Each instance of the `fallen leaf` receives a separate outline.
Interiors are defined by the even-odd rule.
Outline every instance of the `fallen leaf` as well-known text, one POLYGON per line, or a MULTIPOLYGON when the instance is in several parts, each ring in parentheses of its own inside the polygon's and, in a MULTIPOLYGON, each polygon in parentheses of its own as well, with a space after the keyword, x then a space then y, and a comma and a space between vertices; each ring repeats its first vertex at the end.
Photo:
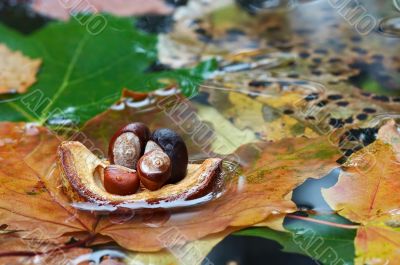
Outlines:
MULTIPOLYGON (((284 113, 284 108, 276 105, 285 101, 285 96, 278 97, 274 97, 268 92, 256 92, 249 90, 236 91, 236 90, 222 92, 217 90, 201 88, 201 91, 209 96, 209 104, 211 104, 212 108, 217 110, 229 121, 242 132, 240 138, 244 143, 249 142, 248 137, 243 137, 245 131, 248 130, 254 132, 254 138, 269 141, 275 141, 292 137, 304 136, 311 138, 318 136, 318 133, 305 124, 291 116, 284 113)), ((299 99, 299 94, 294 98, 289 99, 292 106, 299 99)), ((209 115, 210 123, 214 119, 214 115, 209 115)))
POLYGON ((41 59, 32 59, 25 56, 19 51, 12 51, 5 45, 0 43, 0 94, 11 93, 22 93, 26 92, 29 87, 36 82, 36 75, 41 64, 41 59))
POLYGON ((215 246, 220 242, 228 235, 233 231, 228 229, 222 232, 216 234, 210 235, 204 238, 184 244, 179 245, 179 242, 174 243, 173 241, 166 249, 158 252, 134 252, 129 254, 125 260, 126 264, 130 265, 141 264, 173 265, 183 264, 187 264, 200 265, 204 259, 211 250, 215 246))
POLYGON ((164 1, 158 0, 147 0, 144 2, 140 0, 113 0, 109 1, 103 0, 88 0, 84 2, 70 2, 72 3, 62 1, 42 0, 33 0, 32 7, 36 12, 55 18, 65 20, 74 15, 80 12, 93 13, 103 12, 121 16, 127 16, 149 14, 168 14, 172 12, 172 8, 167 5, 164 1))
POLYGON ((41 252, 47 253, 36 257, 36 260, 40 260, 62 264, 62 259, 69 259, 91 251, 83 248, 66 249, 61 252, 55 250, 67 243, 72 237, 65 234, 86 231, 96 221, 95 217, 84 213, 80 214, 73 208, 59 198, 55 193, 59 194, 58 186, 52 186, 47 189, 45 184, 48 171, 55 158, 54 151, 60 141, 46 129, 23 123, 1 123, 0 128, 0 159, 1 163, 0 170, 0 224, 7 224, 7 230, 17 230, 18 234, 13 233, 0 236, 0 240, 4 245, 0 247, 1 262, 12 260, 13 264, 31 264, 31 257, 25 257, 12 258, 5 254, 16 251, 41 252))
POLYGON ((9 229, 16 230, 22 230, 28 233, 35 229, 46 239, 53 239, 61 236, 68 232, 77 232, 90 229, 96 220, 96 218, 87 214, 78 215, 78 211, 73 208, 55 196, 61 196, 57 185, 46 187, 47 182, 55 180, 51 178, 47 179, 50 173, 51 167, 55 160, 56 156, 54 152, 60 142, 57 138, 44 128, 36 128, 40 131, 35 135, 26 135, 26 124, 1 123, 1 131, 8 131, 14 133, 11 135, 2 135, 1 139, 13 139, 16 143, 4 144, 0 149, 0 161, 1 159, 0 176, 1 181, 0 190, 0 219, 2 224, 7 224, 9 229), (15 202, 12 204, 8 203, 11 201, 15 202))
POLYGON ((138 251, 157 251, 165 247, 165 242, 162 237, 169 242, 168 233, 171 229, 177 229, 178 235, 188 242, 229 229, 238 229, 260 223, 272 214, 291 212, 295 210, 295 206, 286 195, 307 178, 324 176, 335 164, 338 154, 335 147, 320 138, 311 139, 301 138, 287 139, 277 143, 250 144, 239 149, 238 157, 249 158, 253 161, 258 161, 253 164, 245 163, 241 177, 230 176, 225 193, 218 199, 207 204, 172 213, 170 218, 157 218, 158 213, 139 213, 131 218, 117 220, 115 216, 104 216, 100 220, 92 213, 75 210, 60 189, 60 173, 54 162, 57 146, 61 140, 45 128, 39 127, 34 128, 24 123, 0 123, 0 131, 3 144, 0 148, 0 214, 1 223, 8 225, 9 229, 20 230, 23 235, 35 229, 39 231, 41 240, 54 240, 70 233, 85 233, 89 236, 94 235, 108 236, 125 248, 138 251))
POLYGON ((400 141, 400 136, 393 122, 382 127, 379 132, 380 138, 373 143, 353 154, 344 165, 344 169, 337 184, 333 187, 322 191, 323 195, 328 204, 340 214, 352 221, 360 224, 355 241, 356 249, 356 253, 355 264, 389 264, 396 263, 400 256, 399 248, 400 236, 400 232, 398 228, 400 227, 400 197, 396 195, 400 189, 400 182, 399 178, 400 166, 396 150, 396 145, 400 141))
MULTIPOLYGON (((225 237, 229 235, 237 229, 227 229, 218 233, 209 235, 203 238, 180 245, 178 241, 172 241, 167 247, 167 249, 156 252, 145 252, 129 253, 125 261, 129 264, 135 265, 136 264, 147 264, 168 265, 189 264, 198 265, 210 262, 206 257, 216 245, 220 243, 225 237)), ((261 223, 256 225, 260 227, 267 227, 280 230, 283 229, 282 224, 284 219, 284 215, 275 215, 271 216, 261 223)))
POLYGON ((175 227, 183 237, 189 241, 204 237, 208 234, 222 231, 230 226, 239 228, 259 223, 272 214, 290 212, 295 209, 294 204, 285 196, 309 177, 322 177, 335 165, 335 161, 338 156, 337 150, 323 138, 308 139, 304 138, 294 138, 274 143, 252 144, 246 145, 237 150, 237 155, 244 163, 242 172, 238 179, 232 180, 223 196, 203 206, 195 207, 172 215, 170 219, 156 228, 146 225, 137 220, 131 220, 118 226, 112 225, 108 219, 102 219, 98 226, 100 233, 111 237, 126 248, 141 251, 158 250, 160 246, 160 234, 175 227))
MULTIPOLYGON (((63 265, 70 264, 70 261, 82 255, 90 253, 92 251, 90 248, 74 247, 74 245, 63 245, 60 240, 55 241, 42 239, 39 237, 32 236, 34 232, 32 234, 23 236, 19 233, 8 235, 0 235, 0 263, 3 264, 24 265, 45 264, 58 264, 63 265)), ((65 237, 64 240, 69 240, 71 237, 65 237)))

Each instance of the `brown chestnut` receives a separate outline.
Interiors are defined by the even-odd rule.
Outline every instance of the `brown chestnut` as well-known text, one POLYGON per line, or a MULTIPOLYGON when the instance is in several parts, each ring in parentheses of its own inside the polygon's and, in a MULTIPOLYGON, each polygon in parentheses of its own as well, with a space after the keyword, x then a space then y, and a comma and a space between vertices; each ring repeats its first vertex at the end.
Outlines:
POLYGON ((122 196, 134 194, 138 189, 140 185, 140 181, 135 170, 130 169, 122 166, 114 165, 108 165, 104 170, 104 187, 107 192, 118 195, 122 195, 122 196))
POLYGON ((110 162, 113 164, 119 165, 133 169, 136 169, 136 164, 141 155, 144 153, 144 149, 146 144, 149 139, 150 135, 150 131, 146 125, 140 122, 136 122, 127 125, 119 129, 113 136, 110 142, 109 147, 109 154, 110 162))
POLYGON ((139 160, 137 166, 137 170, 140 180, 144 187, 148 189, 153 191, 158 189, 162 187, 171 176, 171 163, 170 159, 168 155, 162 151, 158 150, 153 150, 143 155, 139 160))
POLYGON ((162 128, 157 130, 153 132, 150 139, 159 145, 162 149, 169 157, 171 161, 171 178, 166 182, 171 183, 176 183, 183 179, 186 175, 188 163, 188 153, 186 145, 181 137, 174 131, 170 129, 166 128, 162 128))

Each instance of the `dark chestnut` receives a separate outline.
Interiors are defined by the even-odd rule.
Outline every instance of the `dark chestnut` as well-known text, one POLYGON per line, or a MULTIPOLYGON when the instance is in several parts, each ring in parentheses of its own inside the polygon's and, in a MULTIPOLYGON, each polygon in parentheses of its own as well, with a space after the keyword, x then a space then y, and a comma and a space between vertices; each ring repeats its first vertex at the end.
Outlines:
POLYGON ((150 190, 156 190, 162 187, 171 176, 171 163, 170 159, 168 155, 162 151, 158 150, 153 150, 143 155, 139 160, 137 165, 137 169, 138 175, 143 186, 150 190))
POLYGON ((115 133, 111 139, 109 146, 109 158, 111 163, 114 164, 119 165, 133 169, 136 169, 136 164, 141 155, 144 153, 145 146, 150 136, 150 131, 146 125, 140 122, 136 122, 127 125, 121 128, 115 133))
POLYGON ((186 145, 181 137, 174 131, 170 129, 166 128, 162 128, 157 130, 153 132, 150 139, 159 145, 162 149, 169 157, 171 161, 171 176, 167 183, 176 183, 183 179, 186 175, 188 163, 188 153, 186 145))
POLYGON ((104 170, 104 187, 107 192, 114 194, 123 196, 133 194, 137 191, 140 185, 140 181, 135 170, 130 169, 122 166, 114 165, 108 165, 104 170))

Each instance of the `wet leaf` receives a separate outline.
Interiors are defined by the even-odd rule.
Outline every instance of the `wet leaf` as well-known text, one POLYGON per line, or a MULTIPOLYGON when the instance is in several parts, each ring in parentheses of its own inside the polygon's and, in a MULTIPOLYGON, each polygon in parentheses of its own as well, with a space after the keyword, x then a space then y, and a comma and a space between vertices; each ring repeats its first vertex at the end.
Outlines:
POLYGON ((323 196, 331 207, 339 212, 339 214, 347 218, 352 221, 360 224, 355 241, 356 251, 355 264, 382 264, 395 263, 400 256, 398 250, 400 239, 400 234, 398 229, 400 221, 399 216, 399 210, 400 200, 398 196, 395 196, 400 188, 400 182, 398 176, 399 170, 398 149, 397 149, 400 136, 395 127, 394 121, 390 123, 382 127, 379 132, 380 138, 370 145, 352 155, 344 165, 344 170, 339 179, 338 183, 333 187, 323 191, 323 196))
POLYGON ((202 74, 209 70, 207 62, 201 65, 196 69, 187 69, 161 71, 154 73, 149 72, 150 67, 157 59, 157 53, 156 49, 157 37, 135 30, 133 18, 118 18, 111 16, 99 16, 100 21, 97 28, 91 28, 87 21, 93 18, 88 15, 76 17, 67 22, 53 22, 31 35, 23 36, 0 24, 0 42, 5 43, 10 49, 19 50, 31 58, 43 58, 43 65, 38 76, 38 81, 32 86, 26 95, 9 97, 0 104, 0 120, 38 122, 42 124, 46 122, 51 125, 76 124, 82 123, 106 109, 120 98, 120 92, 124 88, 147 91, 162 87, 161 79, 173 80, 181 85, 182 89, 189 94, 196 89, 198 84, 202 79, 202 74))
POLYGON ((95 215, 74 209, 60 188, 60 172, 55 166, 55 156, 57 147, 61 140, 46 129, 22 123, 2 123, 0 129, 2 144, 0 148, 0 209, 1 221, 13 230, 22 230, 25 234, 34 229, 39 229, 42 240, 54 240, 66 234, 80 232, 108 236, 120 245, 130 250, 147 251, 155 251, 165 247, 160 235, 168 236, 171 229, 177 229, 179 237, 188 242, 228 229, 238 229, 260 223, 272 214, 295 211, 294 205, 287 196, 293 189, 309 177, 319 177, 325 175, 335 164, 338 154, 335 147, 320 138, 311 139, 295 138, 275 143, 250 144, 239 149, 237 155, 243 159, 242 177, 232 176, 222 197, 202 206, 197 206, 171 215, 157 212, 140 214, 118 221, 116 216, 103 217, 100 221, 95 215), (244 163, 249 157, 254 163, 244 163), (9 200, 14 202, 11 206, 9 200))
POLYGON ((90 230, 96 220, 94 217, 87 214, 78 215, 76 210, 71 207, 61 199, 63 197, 58 188, 59 184, 53 178, 49 177, 56 157, 55 151, 60 141, 56 136, 51 134, 48 130, 38 127, 30 127, 26 124, 2 123, 0 127, 1 135, 0 158, 1 162, 0 175, 1 183, 0 190, 1 224, 8 224, 8 229, 15 230, 22 230, 28 233, 35 229, 43 235, 45 239, 52 239, 57 238, 69 232, 78 232, 84 230, 90 230), (45 187, 47 183, 58 184, 53 186, 45 187), (11 201, 15 202, 12 204, 8 203, 11 201))
POLYGON ((0 262, 3 264, 23 265, 24 264, 31 265, 40 263, 41 264, 67 264, 76 258, 87 253, 91 253, 92 249, 76 246, 70 242, 71 237, 64 237, 57 240, 47 240, 39 237, 34 229, 32 233, 24 235, 19 234, 5 235, 0 235, 0 262))
POLYGON ((167 248, 168 249, 157 252, 144 252, 130 253, 124 261, 128 264, 147 264, 168 265, 187 264, 200 265, 201 263, 214 246, 224 239, 231 231, 227 230, 220 233, 208 236, 202 239, 190 242, 186 244, 179 245, 177 241, 175 245, 173 241, 167 248))
MULTIPOLYGON (((157 250, 160 243, 156 237, 163 231, 171 227, 178 227, 180 232, 190 241, 225 229, 230 226, 237 227, 246 226, 260 222, 270 215, 270 210, 274 209, 279 212, 291 211, 294 205, 287 196, 294 188, 309 177, 318 177, 322 176, 335 165, 335 161, 339 154, 334 144, 330 144, 325 137, 312 139, 302 138, 292 138, 274 143, 256 143, 240 146, 240 141, 231 138, 239 135, 232 135, 226 130, 215 129, 210 126, 212 139, 222 139, 231 144, 229 148, 239 148, 234 157, 242 162, 242 177, 230 179, 228 189, 222 197, 204 206, 186 210, 181 214, 188 217, 183 220, 171 218, 157 228, 149 227, 137 220, 132 220, 118 226, 112 226, 107 219, 100 220, 99 227, 102 233, 116 239, 124 247, 143 251, 148 250, 157 250), (134 238, 140 239, 141 245, 135 244, 134 238), (147 235, 145 240, 142 235, 147 235)), ((93 139, 98 147, 105 152, 108 140, 117 128, 129 122, 136 121, 146 122, 150 128, 168 127, 172 128, 182 135, 187 144, 192 158, 203 158, 213 154, 220 155, 226 153, 220 152, 221 148, 211 145, 207 138, 207 145, 202 145, 202 142, 196 142, 196 128, 200 128, 205 124, 210 125, 211 120, 218 115, 219 109, 214 109, 209 116, 204 116, 208 108, 204 101, 206 95, 200 94, 189 102, 176 94, 169 98, 173 104, 160 106, 159 102, 166 102, 165 98, 160 100, 156 95, 143 99, 137 104, 153 98, 154 102, 137 108, 130 107, 131 103, 123 103, 117 107, 98 116, 85 125, 84 131, 89 139, 93 139)), ((237 124, 230 124, 229 119, 219 116, 220 122, 214 125, 228 124, 229 130, 234 130, 237 124)), ((235 118, 244 120, 243 111, 239 111, 234 114, 235 118)), ((244 134, 255 134, 251 127, 241 134, 243 139, 244 134)), ((244 129, 238 126, 239 131, 244 129)))

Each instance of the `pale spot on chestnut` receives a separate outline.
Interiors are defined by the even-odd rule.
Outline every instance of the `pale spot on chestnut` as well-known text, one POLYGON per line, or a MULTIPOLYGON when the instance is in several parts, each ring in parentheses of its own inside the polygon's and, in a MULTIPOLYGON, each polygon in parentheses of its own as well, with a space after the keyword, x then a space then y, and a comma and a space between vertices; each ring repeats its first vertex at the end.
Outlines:
POLYGON ((147 126, 142 123, 138 122, 129 124, 121 128, 115 133, 110 142, 109 147, 109 152, 110 162, 113 164, 119 165, 133 169, 136 169, 136 165, 138 160, 143 153, 147 142, 150 136, 150 131, 147 126))
POLYGON ((120 135, 115 141, 113 151, 112 149, 113 158, 115 164, 134 169, 136 166, 137 161, 140 156, 141 151, 140 144, 138 137, 134 133, 128 132, 120 135))

